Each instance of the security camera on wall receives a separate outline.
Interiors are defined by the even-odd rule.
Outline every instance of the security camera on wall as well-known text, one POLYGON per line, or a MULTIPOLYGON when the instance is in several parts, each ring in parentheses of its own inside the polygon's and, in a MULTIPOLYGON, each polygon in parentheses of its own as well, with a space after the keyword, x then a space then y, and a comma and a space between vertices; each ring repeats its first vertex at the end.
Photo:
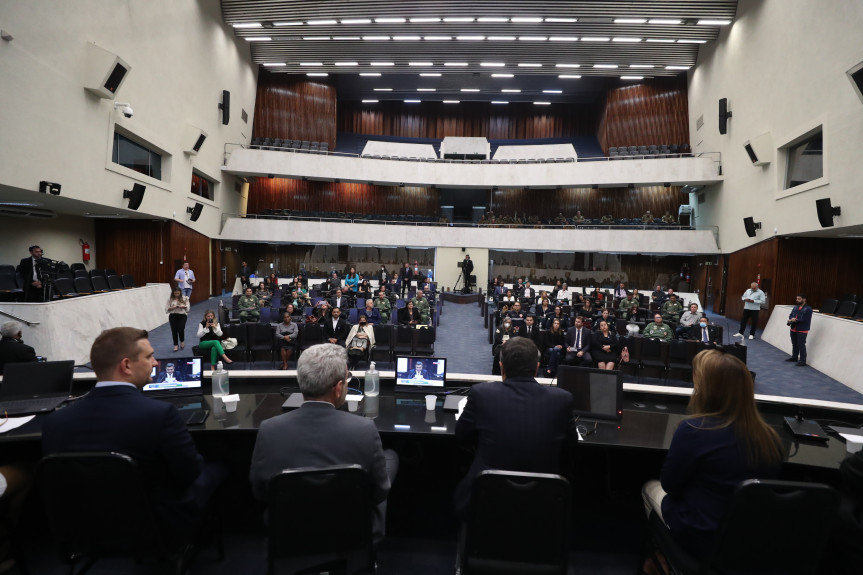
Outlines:
POLYGON ((132 108, 129 103, 125 103, 115 102, 114 107, 115 110, 119 109, 123 114, 126 118, 132 118, 134 114, 134 110, 132 108))

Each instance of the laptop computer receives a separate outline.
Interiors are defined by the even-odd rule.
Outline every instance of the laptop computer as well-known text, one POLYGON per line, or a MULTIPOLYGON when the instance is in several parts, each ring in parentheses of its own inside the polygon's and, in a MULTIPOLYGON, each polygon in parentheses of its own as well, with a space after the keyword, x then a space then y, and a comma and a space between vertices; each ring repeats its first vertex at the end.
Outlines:
POLYGON ((35 414, 51 412, 68 399, 72 391, 74 360, 62 361, 15 363, 5 364, 3 380, 0 384, 0 411, 10 416, 35 414))
POLYGON ((141 392, 146 396, 169 402, 177 408, 187 425, 195 425, 203 423, 209 413, 203 397, 202 374, 202 357, 198 356, 184 357, 155 358, 159 365, 151 371, 152 382, 145 385, 141 392))
POLYGON ((557 386, 570 392, 573 397, 573 414, 583 419, 620 420, 622 416, 623 398, 623 379, 620 371, 612 371, 599 369, 570 366, 559 366, 557 373, 557 386))

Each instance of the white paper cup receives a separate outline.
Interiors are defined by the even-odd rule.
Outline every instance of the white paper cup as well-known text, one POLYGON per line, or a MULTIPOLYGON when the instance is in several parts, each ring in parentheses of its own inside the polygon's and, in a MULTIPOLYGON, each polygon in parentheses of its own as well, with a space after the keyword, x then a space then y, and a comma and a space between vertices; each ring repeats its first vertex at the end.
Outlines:
POLYGON ((847 453, 852 454, 857 452, 863 449, 863 439, 856 438, 854 439, 850 439, 846 436, 846 449, 847 453))
POLYGON ((437 397, 436 395, 427 395, 425 396, 426 404, 426 409, 429 410, 434 410, 436 405, 437 397))
POLYGON ((226 412, 231 413, 236 412, 238 402, 236 401, 225 401, 224 403, 226 411, 226 412))
POLYGON ((348 401, 348 408, 349 412, 356 412, 358 409, 359 402, 357 401, 348 401))

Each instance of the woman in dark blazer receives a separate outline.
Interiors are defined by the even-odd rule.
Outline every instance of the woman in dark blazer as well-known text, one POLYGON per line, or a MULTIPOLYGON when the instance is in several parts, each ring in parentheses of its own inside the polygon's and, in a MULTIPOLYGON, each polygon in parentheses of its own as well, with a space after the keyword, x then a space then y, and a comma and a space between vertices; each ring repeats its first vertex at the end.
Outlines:
POLYGON ((542 332, 543 339, 541 349, 544 350, 547 360, 547 367, 545 371, 546 377, 554 377, 561 358, 566 352, 565 347, 565 331, 563 330, 559 320, 555 318, 551 323, 550 329, 542 332))
POLYGON ((600 320, 598 330, 594 332, 591 345, 591 356, 597 363, 597 367, 601 369, 614 370, 618 355, 620 354, 618 337, 606 320, 600 320))
POLYGON ((404 325, 409 325, 411 326, 419 324, 420 318, 419 310, 415 309, 414 306, 413 301, 408 301, 405 307, 399 310, 398 317, 399 324, 404 325))

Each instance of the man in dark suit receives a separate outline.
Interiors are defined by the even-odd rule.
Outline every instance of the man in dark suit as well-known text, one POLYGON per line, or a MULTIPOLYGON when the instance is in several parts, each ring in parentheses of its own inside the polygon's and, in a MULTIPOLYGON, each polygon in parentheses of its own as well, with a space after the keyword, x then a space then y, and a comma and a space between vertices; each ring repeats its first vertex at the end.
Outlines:
POLYGON ((456 423, 455 434, 458 440, 477 441, 476 455, 468 472, 456 489, 455 502, 457 510, 463 519, 466 515, 473 480, 482 470, 497 469, 526 472, 559 473, 562 450, 576 435, 572 409, 572 397, 570 393, 557 387, 540 385, 534 378, 539 366, 540 351, 527 338, 515 337, 503 344, 500 353, 501 382, 484 382, 471 386, 464 412, 456 423))
POLYGON ((243 261, 240 268, 238 276, 240 277, 243 291, 247 288, 251 286, 249 279, 251 272, 251 270, 246 261, 243 261))
POLYGON ((401 298, 404 299, 406 294, 410 289, 411 282, 414 276, 413 271, 409 263, 405 262, 400 274, 401 278, 401 298))
POLYGON ((157 379, 157 383, 169 383, 182 382, 183 380, 182 374, 176 371, 176 367, 174 363, 168 362, 165 367, 165 371, 158 374, 157 379))
POLYGON ((427 380, 429 379, 429 375, 428 371, 424 366, 422 360, 417 360, 414 365, 414 369, 410 372, 408 376, 410 379, 427 380))
POLYGON ((348 298, 342 295, 342 291, 339 289, 337 289, 333 298, 330 302, 330 304, 333 309, 338 308, 343 312, 347 311, 350 307, 348 298))
POLYGON ((474 265, 471 260, 469 255, 465 255, 464 259, 462 263, 463 282, 465 294, 469 292, 472 286, 471 281, 471 276, 474 269, 474 265))
POLYGON ((524 326, 520 327, 517 335, 527 338, 534 342, 538 349, 540 349, 541 335, 540 329, 535 323, 535 319, 534 315, 526 315, 524 326))
POLYGON ((346 320, 341 317, 341 309, 337 307, 332 307, 331 317, 322 320, 325 336, 329 342, 337 345, 344 346, 349 331, 346 320))
POLYGON ((699 319, 699 323, 695 324, 688 328, 688 339, 706 343, 721 344, 721 338, 718 326, 709 324, 709 319, 703 315, 699 319))
POLYGON ((563 362, 569 365, 591 367, 593 362, 590 351, 592 340, 592 334, 591 330, 583 326, 583 317, 579 315, 575 319, 575 325, 567 330, 565 338, 566 350, 566 355, 563 362))
POLYGON ((157 364, 146 331, 128 327, 121 327, 102 331, 91 347, 90 360, 98 380, 96 386, 84 397, 70 406, 52 413, 44 421, 42 427, 42 448, 44 454, 76 452, 118 452, 135 459, 143 478, 143 484, 149 489, 157 515, 172 534, 182 534, 199 519, 210 497, 228 473, 225 467, 218 464, 204 462, 176 408, 169 403, 141 396, 140 390, 151 381, 150 372, 157 364))
POLYGON ((284 469, 309 468, 346 464, 360 464, 367 473, 373 500, 377 505, 373 519, 373 528, 376 541, 383 537, 387 495, 398 468, 398 458, 394 451, 382 449, 381 439, 373 421, 338 409, 345 401, 349 382, 346 349, 329 344, 321 344, 309 348, 300 356, 297 366, 297 380, 305 401, 299 409, 262 421, 258 432, 249 475, 253 493, 258 500, 266 501, 268 480, 284 469))
POLYGON ((6 364, 10 363, 31 362, 38 361, 34 348, 23 343, 22 338, 22 329, 21 324, 15 321, 9 321, 4 323, 0 327, 0 357, 0 375, 2 375, 6 364))
POLYGON ((21 260, 17 269, 17 273, 23 278, 25 302, 40 302, 44 301, 44 292, 40 267, 43 251, 38 245, 34 245, 29 248, 30 256, 21 260))

